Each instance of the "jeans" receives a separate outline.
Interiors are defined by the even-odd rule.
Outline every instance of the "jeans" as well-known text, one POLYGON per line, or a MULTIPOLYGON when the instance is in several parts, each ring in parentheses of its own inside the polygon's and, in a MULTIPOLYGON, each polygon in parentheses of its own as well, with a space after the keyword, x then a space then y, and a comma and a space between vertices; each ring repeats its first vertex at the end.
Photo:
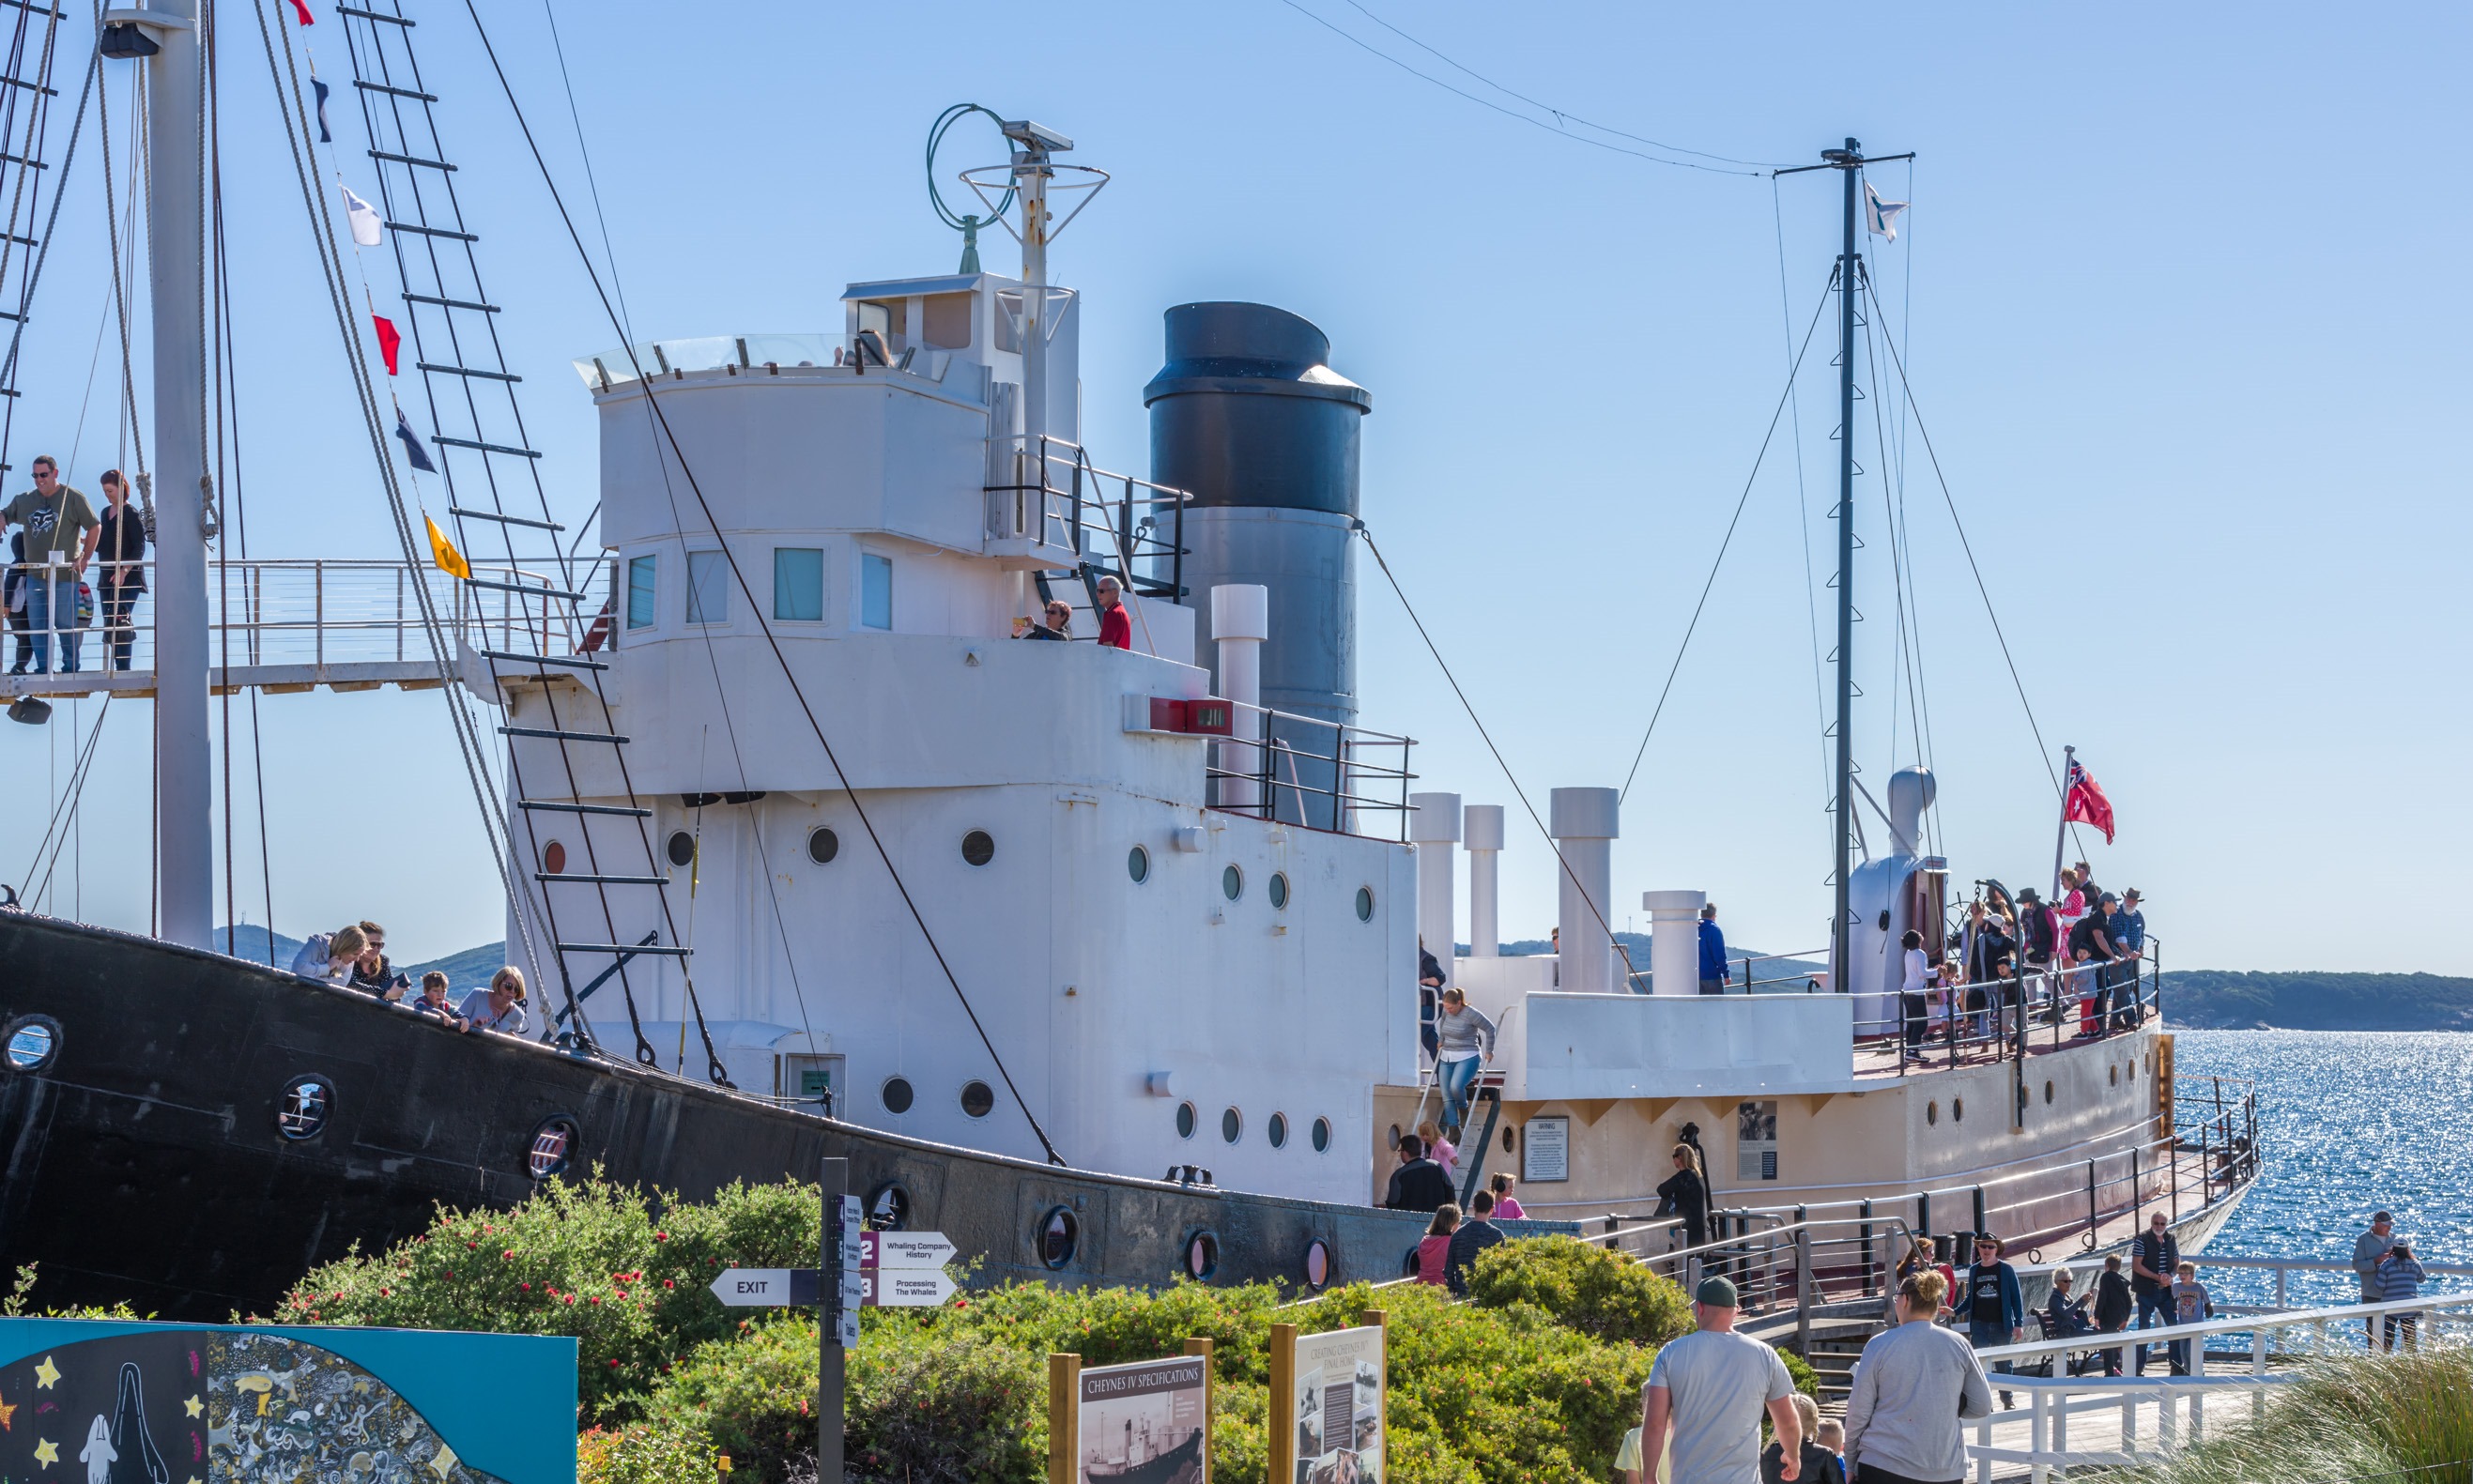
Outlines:
MULTIPOLYGON (((2136 1293, 2138 1310, 2136 1328, 2142 1330, 2152 1327, 2169 1327, 2175 1321, 2170 1289, 2160 1286, 2136 1293), (2150 1326, 2150 1317, 2156 1322, 2150 1326)), ((2150 1347, 2143 1344, 2136 1349, 2135 1373, 2145 1375, 2150 1347)), ((2167 1342, 2169 1348, 2178 1342, 2167 1342)))
POLYGON ((48 580, 39 575, 46 569, 36 567, 27 582, 27 614, 33 633, 34 673, 49 673, 52 635, 44 632, 57 626, 61 658, 60 673, 75 673, 79 668, 79 656, 83 634, 77 626, 76 591, 78 581, 72 569, 60 566, 58 579, 48 580))
POLYGON ((1441 1123, 1447 1132, 1461 1128, 1464 1117, 1464 1105, 1476 1081, 1482 1064, 1477 1056, 1440 1062, 1435 1069, 1443 1096, 1443 1116, 1441 1123))
POLYGON ((2406 1349, 2418 1350, 2417 1331, 2418 1315, 2413 1313, 2397 1313, 2384 1316, 2384 1349, 2390 1352, 2396 1350, 2400 1331, 2406 1349))
POLYGON ((103 626, 108 648, 107 668, 125 672, 132 667, 132 654, 135 634, 131 615, 138 599, 145 589, 137 586, 113 586, 106 573, 100 594, 103 626))
MULTIPOLYGON (((1969 1323, 1969 1341, 1972 1349, 1980 1350, 2004 1346, 2013 1343, 2011 1331, 2005 1328, 1995 1325, 1987 1326, 1969 1323)), ((2007 1375, 2013 1373, 2013 1363, 2004 1359, 1993 1364, 1995 1374, 2007 1375)), ((2005 1391, 2001 1393, 2005 1407, 2010 1403, 2011 1393, 2005 1391)))

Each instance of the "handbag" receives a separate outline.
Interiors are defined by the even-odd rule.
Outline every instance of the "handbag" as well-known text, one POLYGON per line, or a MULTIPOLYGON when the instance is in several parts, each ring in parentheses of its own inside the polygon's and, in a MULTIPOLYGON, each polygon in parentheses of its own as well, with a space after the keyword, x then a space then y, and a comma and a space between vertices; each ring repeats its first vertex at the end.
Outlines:
POLYGON ((95 615, 95 604, 93 592, 89 585, 82 581, 77 584, 75 605, 75 620, 71 627, 82 629, 92 625, 95 615))

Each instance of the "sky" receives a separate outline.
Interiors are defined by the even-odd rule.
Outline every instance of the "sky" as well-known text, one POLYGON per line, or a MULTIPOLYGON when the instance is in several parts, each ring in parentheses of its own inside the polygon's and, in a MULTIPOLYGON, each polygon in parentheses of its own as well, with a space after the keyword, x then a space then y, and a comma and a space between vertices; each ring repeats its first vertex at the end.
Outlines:
MULTIPOLYGON (((1938 775, 1937 838, 1956 883, 2049 877, 2060 748, 2073 744, 2118 811, 2118 839, 2080 835, 2106 888, 2141 887, 2165 967, 2473 971, 2473 945, 2438 932, 2466 838, 2463 550, 2473 526, 2461 450, 2468 315, 2455 282, 2473 210, 2442 167, 2465 122, 2456 65, 2473 36, 2465 8, 1497 5, 1366 0, 884 7, 503 0, 482 12, 557 180, 639 338, 838 329, 843 283, 948 271, 959 247, 925 201, 921 144, 946 104, 972 101, 1060 129, 1113 182, 1056 247, 1054 275, 1082 291, 1085 439, 1108 467, 1148 467, 1140 388, 1162 363, 1161 311, 1194 299, 1257 299, 1312 319, 1374 403, 1363 428, 1363 518, 1525 793, 1630 782, 1615 861, 1616 926, 1645 926, 1640 890, 1705 889, 1736 945, 1806 951, 1826 940, 1829 826, 1815 658, 1828 648, 1835 406, 1828 323, 1761 454, 1837 248, 1837 178, 1767 174, 1860 137, 1883 197, 1911 202, 1897 241, 1864 246, 1913 394, 1860 355, 1856 750, 1871 787, 1922 756, 1938 775)), ((231 712, 239 915, 295 935, 372 915, 414 960, 499 937, 502 909, 438 695, 272 695, 231 712)), ((395 539, 323 291, 248 0, 225 7, 219 116, 251 556, 394 557, 395 539)), ((459 4, 410 0, 420 54, 554 507, 579 518, 594 500, 595 422, 567 359, 617 344, 459 4)), ((130 454, 115 418, 104 194, 87 135, 26 336, 10 462, 54 451, 78 486, 130 454)), ((1555 911, 1551 854, 1378 571, 1359 562, 1361 723, 1416 737, 1425 783, 1512 807, 1501 909, 1505 937, 1544 936, 1555 911)), ((125 927, 148 924, 148 707, 124 702, 106 723, 74 841, 51 874, 50 910, 125 927)), ((94 711, 0 731, 0 759, 25 785, 0 832, 0 879, 19 880, 94 711)), ((331 5, 310 0, 321 73, 348 78, 331 5)), ((1000 160, 992 130, 963 125, 939 168, 1000 160)), ((345 180, 368 179, 356 108, 335 108, 345 180)), ((126 147, 128 63, 110 63, 113 144, 126 147)), ((69 26, 60 129, 87 40, 69 26)))

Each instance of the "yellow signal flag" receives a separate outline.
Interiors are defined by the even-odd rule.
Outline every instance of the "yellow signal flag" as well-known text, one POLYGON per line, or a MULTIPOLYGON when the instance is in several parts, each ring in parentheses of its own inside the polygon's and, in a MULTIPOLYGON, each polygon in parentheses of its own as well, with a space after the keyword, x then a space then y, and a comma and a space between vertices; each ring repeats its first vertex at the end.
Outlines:
POLYGON ((444 533, 434 519, 424 514, 424 520, 437 567, 444 572, 468 582, 473 579, 468 562, 444 533))

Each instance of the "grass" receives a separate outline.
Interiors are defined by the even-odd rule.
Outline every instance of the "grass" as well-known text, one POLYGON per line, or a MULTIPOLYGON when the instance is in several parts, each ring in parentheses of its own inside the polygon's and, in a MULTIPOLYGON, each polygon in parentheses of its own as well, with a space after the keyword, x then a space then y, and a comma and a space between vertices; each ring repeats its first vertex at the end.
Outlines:
POLYGON ((2151 1484, 2473 1484, 2473 1350, 2446 1349, 2334 1361, 2315 1367, 2275 1398, 2263 1419, 2230 1427, 2148 1474, 2151 1484))

